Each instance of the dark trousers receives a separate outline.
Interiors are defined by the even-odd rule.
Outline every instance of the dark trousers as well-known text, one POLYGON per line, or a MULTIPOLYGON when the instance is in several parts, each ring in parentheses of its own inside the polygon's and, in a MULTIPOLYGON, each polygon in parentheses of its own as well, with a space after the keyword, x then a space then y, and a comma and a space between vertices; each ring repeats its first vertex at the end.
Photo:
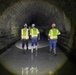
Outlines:
POLYGON ((28 40, 23 39, 22 42, 22 46, 23 50, 25 45, 26 45, 26 49, 28 49, 28 40))
POLYGON ((36 47, 38 42, 37 39, 37 38, 32 38, 31 41, 33 47, 35 43, 36 47))
POLYGON ((54 50, 56 50, 57 40, 51 40, 49 41, 50 47, 51 49, 53 47, 54 50))

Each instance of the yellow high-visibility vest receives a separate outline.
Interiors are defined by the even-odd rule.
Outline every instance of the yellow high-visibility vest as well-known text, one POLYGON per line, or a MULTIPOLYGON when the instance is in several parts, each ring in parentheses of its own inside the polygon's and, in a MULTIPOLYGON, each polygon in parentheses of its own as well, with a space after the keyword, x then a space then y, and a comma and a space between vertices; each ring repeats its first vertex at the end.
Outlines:
POLYGON ((21 35, 22 39, 29 39, 28 29, 27 28, 23 28, 21 31, 21 35))
POLYGON ((37 28, 33 28, 30 30, 30 34, 32 38, 36 37, 36 39, 39 33, 39 30, 37 28))
POLYGON ((54 28, 50 30, 48 36, 49 34, 50 39, 58 39, 58 37, 56 36, 60 35, 60 31, 58 29, 54 28))

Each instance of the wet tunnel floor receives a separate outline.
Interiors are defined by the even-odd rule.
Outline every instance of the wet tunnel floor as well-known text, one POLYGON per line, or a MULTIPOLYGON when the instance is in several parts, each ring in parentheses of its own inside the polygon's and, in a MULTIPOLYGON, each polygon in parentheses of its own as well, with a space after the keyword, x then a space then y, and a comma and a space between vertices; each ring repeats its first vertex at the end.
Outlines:
MULTIPOLYGON (((51 53, 49 53, 49 48, 48 46, 43 48, 39 48, 37 52, 36 53, 35 49, 33 54, 31 54, 30 50, 26 51, 25 55, 24 53, 23 55, 23 51, 15 46, 14 44, 12 47, 2 54, 0 56, 0 60, 3 65, 9 72, 14 73, 13 75, 76 75, 75 70, 76 72, 76 69, 74 65, 75 64, 72 64, 61 50, 59 50, 58 46, 57 49, 57 56, 54 56, 53 52, 51 53)), ((2 74, 0 74, 0 75, 4 75, 2 74)))

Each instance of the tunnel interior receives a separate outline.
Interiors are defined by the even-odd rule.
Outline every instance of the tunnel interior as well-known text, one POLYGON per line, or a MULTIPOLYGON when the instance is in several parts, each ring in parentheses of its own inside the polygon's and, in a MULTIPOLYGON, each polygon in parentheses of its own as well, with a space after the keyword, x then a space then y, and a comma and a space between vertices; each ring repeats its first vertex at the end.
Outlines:
MULTIPOLYGON (((76 26, 75 19, 75 10, 73 8, 75 4, 75 2, 71 2, 70 0, 64 1, 59 0, 59 2, 58 2, 54 0, 46 0, 48 1, 44 0, 9 0, 5 1, 3 0, 1 6, 0 4, 1 8, 0 12, 3 12, 0 15, 0 54, 2 54, 4 52, 10 47, 14 44, 19 40, 20 40, 21 33, 20 32, 26 22, 28 25, 28 27, 31 27, 31 24, 34 23, 35 23, 37 28, 38 28, 41 33, 43 32, 46 36, 47 36, 49 29, 50 31, 51 25, 52 23, 56 23, 58 29, 60 30, 61 34, 62 35, 58 36, 58 41, 57 46, 67 54, 73 57, 74 58, 76 58, 76 49, 75 51, 76 42, 75 38, 76 38, 75 30, 76 26)), ((43 38, 43 35, 42 36, 43 38)))
POLYGON ((16 39, 20 38, 20 31, 22 27, 23 29, 23 26, 26 22, 28 25, 28 27, 31 27, 31 24, 34 23, 35 23, 37 28, 39 28, 39 29, 41 33, 44 29, 45 30, 45 34, 47 35, 52 23, 56 23, 58 29, 60 30, 61 34, 59 41, 59 45, 61 43, 63 43, 63 45, 61 45, 67 49, 67 52, 69 52, 69 47, 68 49, 69 43, 69 39, 71 28, 70 20, 67 18, 63 10, 61 10, 53 4, 45 1, 32 1, 28 0, 30 1, 20 1, 16 3, 15 3, 6 9, 0 17, 0 22, 2 26, 0 27, 1 31, 0 31, 1 33, 1 37, 5 37, 0 41, 5 41, 3 42, 5 43, 1 42, 3 43, 0 43, 2 46, 3 49, 3 44, 5 45, 5 46, 7 45, 7 41, 5 40, 7 39, 11 39, 8 41, 8 45, 9 44, 15 40, 18 40, 16 39), (6 37, 6 39, 4 38, 6 37), (68 42, 67 40, 68 38, 68 42))

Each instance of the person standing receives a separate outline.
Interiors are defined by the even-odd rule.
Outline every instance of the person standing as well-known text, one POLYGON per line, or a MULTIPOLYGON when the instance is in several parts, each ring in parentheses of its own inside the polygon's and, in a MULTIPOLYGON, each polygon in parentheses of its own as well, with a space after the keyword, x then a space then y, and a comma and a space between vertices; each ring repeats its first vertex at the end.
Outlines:
POLYGON ((56 47, 57 43, 58 35, 60 35, 60 31, 56 28, 56 24, 54 22, 52 25, 52 29, 50 29, 48 34, 49 38, 50 51, 50 53, 53 48, 53 52, 56 56, 57 53, 56 52, 56 47))
POLYGON ((33 49, 35 48, 37 52, 38 47, 37 49, 38 41, 39 39, 40 41, 40 34, 39 30, 35 27, 35 24, 32 24, 32 27, 30 31, 31 41, 32 48, 31 49, 31 53, 33 53, 33 49), (34 47, 34 45, 35 45, 35 46, 34 47))
POLYGON ((25 50, 24 47, 26 43, 26 50, 28 50, 28 45, 29 35, 28 31, 27 24, 24 24, 24 28, 21 29, 21 34, 22 46, 23 51, 25 54, 25 50))

